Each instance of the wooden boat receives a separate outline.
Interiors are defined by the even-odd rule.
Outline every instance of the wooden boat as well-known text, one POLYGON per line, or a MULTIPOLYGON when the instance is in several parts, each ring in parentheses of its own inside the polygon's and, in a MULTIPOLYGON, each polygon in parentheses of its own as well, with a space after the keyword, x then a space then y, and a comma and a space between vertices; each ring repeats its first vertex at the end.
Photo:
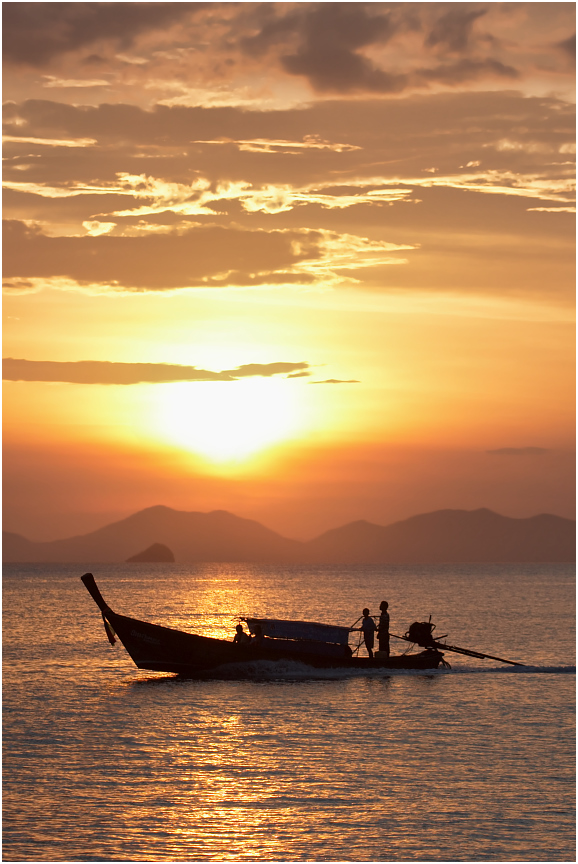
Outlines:
POLYGON ((177 674, 184 677, 193 677, 229 664, 239 664, 261 660, 275 661, 284 660, 296 661, 317 668, 376 668, 430 670, 446 664, 442 653, 436 645, 427 645, 422 652, 395 656, 383 656, 377 651, 373 659, 354 656, 348 644, 350 628, 307 622, 249 618, 244 619, 252 633, 262 632, 260 638, 255 638, 245 647, 231 641, 203 636, 149 623, 115 613, 103 599, 92 574, 88 573, 80 578, 101 611, 107 635, 112 645, 118 638, 138 668, 177 674))

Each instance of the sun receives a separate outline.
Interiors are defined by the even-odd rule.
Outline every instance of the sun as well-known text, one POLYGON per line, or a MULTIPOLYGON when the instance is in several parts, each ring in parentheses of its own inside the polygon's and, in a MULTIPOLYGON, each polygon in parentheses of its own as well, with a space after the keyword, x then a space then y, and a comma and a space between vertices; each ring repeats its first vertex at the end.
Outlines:
POLYGON ((176 445, 203 456, 207 460, 219 463, 242 461, 271 445, 292 437, 302 427, 302 415, 296 396, 296 388, 286 380, 248 379, 229 382, 179 383, 164 385, 156 407, 155 425, 163 438, 176 445))

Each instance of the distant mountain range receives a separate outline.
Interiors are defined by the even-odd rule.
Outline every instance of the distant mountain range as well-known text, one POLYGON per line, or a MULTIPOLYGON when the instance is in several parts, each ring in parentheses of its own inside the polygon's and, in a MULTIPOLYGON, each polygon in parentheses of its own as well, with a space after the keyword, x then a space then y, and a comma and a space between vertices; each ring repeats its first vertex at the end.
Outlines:
POLYGON ((89 563, 126 562, 128 558, 138 556, 153 543, 166 545, 179 563, 212 562, 383 564, 403 563, 568 562, 575 560, 575 521, 547 514, 521 519, 505 517, 488 510, 441 510, 416 516, 387 526, 380 526, 364 521, 356 521, 326 532, 313 540, 305 542, 288 539, 256 522, 219 510, 208 513, 179 511, 163 506, 153 506, 88 534, 49 542, 32 542, 19 534, 3 532, 3 562, 64 562, 89 563))

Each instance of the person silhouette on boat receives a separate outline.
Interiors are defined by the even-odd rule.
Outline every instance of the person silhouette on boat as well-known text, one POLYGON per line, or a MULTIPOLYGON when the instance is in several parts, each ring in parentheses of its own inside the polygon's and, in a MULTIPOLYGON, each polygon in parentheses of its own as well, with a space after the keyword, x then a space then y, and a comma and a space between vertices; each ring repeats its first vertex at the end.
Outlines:
POLYGON ((251 645, 256 648, 261 648, 265 647, 265 638, 262 631, 261 625, 257 624, 253 628, 254 632, 254 636, 251 640, 251 645))
POLYGON ((251 637, 244 630, 241 624, 237 624, 235 629, 236 633, 232 642, 242 647, 249 645, 251 641, 251 637))
POLYGON ((355 631, 359 631, 363 633, 364 642, 370 659, 373 659, 374 635, 377 630, 374 620, 370 616, 368 608, 364 608, 362 611, 363 616, 360 627, 351 629, 355 631))
POLYGON ((377 630, 378 636, 379 652, 386 654, 388 658, 390 655, 389 632, 389 627, 390 619, 388 611, 388 602, 383 600, 380 604, 380 616, 377 630))

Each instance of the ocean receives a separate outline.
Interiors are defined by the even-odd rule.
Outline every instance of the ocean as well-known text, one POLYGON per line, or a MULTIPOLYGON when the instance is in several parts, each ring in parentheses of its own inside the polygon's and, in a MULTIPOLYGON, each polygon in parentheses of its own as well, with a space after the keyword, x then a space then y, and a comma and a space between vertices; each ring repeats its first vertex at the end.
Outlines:
MULTIPOLYGON (((162 565, 5 565, 3 581, 3 861, 433 861, 575 861, 575 575, 571 565, 269 566, 242 564, 162 565), (380 670, 314 670, 298 663, 255 662, 233 671, 225 669, 203 680, 180 680, 170 675, 137 670, 121 645, 108 644, 99 611, 78 577, 92 571, 105 599, 116 612, 172 627, 232 639, 237 616, 291 618, 352 626, 366 605, 376 615, 381 599, 389 600, 392 633, 403 634, 412 621, 433 619, 438 637, 448 634, 448 643, 526 663, 524 668, 447 653, 452 669, 427 672, 380 670)), ((392 638, 392 654, 408 647, 392 638)))

